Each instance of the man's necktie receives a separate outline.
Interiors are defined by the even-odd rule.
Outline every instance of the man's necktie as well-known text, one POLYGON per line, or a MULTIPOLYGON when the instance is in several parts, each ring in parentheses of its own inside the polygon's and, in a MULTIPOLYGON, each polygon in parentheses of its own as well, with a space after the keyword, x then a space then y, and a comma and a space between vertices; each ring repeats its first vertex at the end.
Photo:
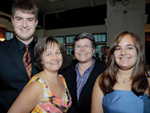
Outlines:
POLYGON ((31 76, 32 66, 31 58, 29 50, 29 46, 25 46, 26 50, 23 56, 23 62, 25 66, 27 73, 30 79, 31 76))

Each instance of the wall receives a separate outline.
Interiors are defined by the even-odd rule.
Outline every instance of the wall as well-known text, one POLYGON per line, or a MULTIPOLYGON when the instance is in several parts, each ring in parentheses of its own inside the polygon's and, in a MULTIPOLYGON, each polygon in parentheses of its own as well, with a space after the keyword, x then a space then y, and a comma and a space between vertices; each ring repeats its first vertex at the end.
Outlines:
POLYGON ((113 39, 116 35, 117 34, 122 31, 126 30, 131 31, 137 33, 143 42, 144 44, 145 40, 145 27, 147 20, 147 16, 149 16, 145 14, 145 0, 130 0, 128 5, 127 6, 123 6, 121 1, 116 2, 115 5, 116 6, 111 6, 109 2, 109 0, 107 0, 107 18, 105 19, 107 28, 107 38, 108 36, 110 40, 108 40, 107 45, 110 45, 113 39))
POLYGON ((8 20, 0 17, 0 27, 6 28, 6 30, 11 31, 13 31, 13 27, 11 22, 8 20))
POLYGON ((7 36, 5 35, 6 29, 5 28, 0 27, 0 38, 5 38, 7 36))
POLYGON ((38 36, 38 40, 39 40, 44 37, 48 35, 59 36, 74 35, 79 34, 81 32, 97 33, 106 33, 107 31, 105 25, 96 25, 98 26, 94 26, 80 27, 70 28, 60 29, 50 30, 44 31, 43 29, 41 30, 36 30, 36 31, 35 35, 38 36), (38 33, 43 32, 44 35, 41 35, 38 33))

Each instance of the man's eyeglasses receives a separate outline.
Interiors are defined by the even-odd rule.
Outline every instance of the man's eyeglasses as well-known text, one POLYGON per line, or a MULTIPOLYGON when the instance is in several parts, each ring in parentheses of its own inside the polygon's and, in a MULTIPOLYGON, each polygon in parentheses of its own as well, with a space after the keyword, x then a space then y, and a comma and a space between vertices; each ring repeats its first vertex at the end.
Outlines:
POLYGON ((75 49, 79 50, 83 47, 85 48, 83 49, 90 49, 92 46, 88 44, 87 44, 83 46, 80 45, 75 45, 75 49))

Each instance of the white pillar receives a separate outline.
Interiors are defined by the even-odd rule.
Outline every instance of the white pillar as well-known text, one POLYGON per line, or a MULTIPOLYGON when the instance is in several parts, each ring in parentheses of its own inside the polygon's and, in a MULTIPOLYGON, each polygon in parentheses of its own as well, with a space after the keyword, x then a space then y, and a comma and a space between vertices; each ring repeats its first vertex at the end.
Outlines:
POLYGON ((34 35, 37 37, 37 41, 38 41, 43 38, 45 37, 45 30, 43 29, 38 29, 40 30, 36 30, 34 35))
POLYGON ((145 15, 145 0, 128 0, 129 2, 130 3, 126 6, 125 7, 122 3, 122 1, 116 1, 114 6, 111 6, 111 3, 110 5, 109 0, 107 0, 107 18, 105 19, 105 23, 107 30, 107 45, 110 46, 114 37, 119 33, 122 31, 126 30, 137 33, 141 39, 144 45, 145 45, 145 27, 147 20, 147 15, 145 15))

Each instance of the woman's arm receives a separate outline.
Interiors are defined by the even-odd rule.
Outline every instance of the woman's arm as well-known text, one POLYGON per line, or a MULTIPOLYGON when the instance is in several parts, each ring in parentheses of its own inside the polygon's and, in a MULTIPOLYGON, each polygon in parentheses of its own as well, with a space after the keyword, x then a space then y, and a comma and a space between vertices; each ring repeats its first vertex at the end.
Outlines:
POLYGON ((10 108, 8 112, 9 113, 29 113, 33 110, 37 103, 41 101, 43 97, 43 89, 41 85, 38 81, 33 81, 35 82, 32 82, 25 87, 24 88, 20 94, 10 108))
POLYGON ((96 81, 93 89, 92 98, 91 109, 91 113, 104 113, 102 105, 102 101, 103 97, 104 96, 102 91, 101 90, 99 86, 99 83, 98 82, 101 75, 99 76, 98 77, 96 81))

